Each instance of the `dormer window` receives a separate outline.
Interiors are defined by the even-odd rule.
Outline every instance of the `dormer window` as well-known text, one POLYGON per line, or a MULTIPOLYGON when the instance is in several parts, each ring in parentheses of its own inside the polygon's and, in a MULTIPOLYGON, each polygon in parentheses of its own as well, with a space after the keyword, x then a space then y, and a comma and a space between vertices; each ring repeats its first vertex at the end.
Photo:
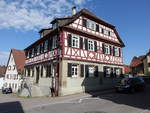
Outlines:
POLYGON ((44 32, 41 32, 40 36, 41 34, 41 39, 44 35, 44 32))
POLYGON ((56 23, 52 24, 52 28, 54 29, 58 27, 58 23, 54 22, 56 23))

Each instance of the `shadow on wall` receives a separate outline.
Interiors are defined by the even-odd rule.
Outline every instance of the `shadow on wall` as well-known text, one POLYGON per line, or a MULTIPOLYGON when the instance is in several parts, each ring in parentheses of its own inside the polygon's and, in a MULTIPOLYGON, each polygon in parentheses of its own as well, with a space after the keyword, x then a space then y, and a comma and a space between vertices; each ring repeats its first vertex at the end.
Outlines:
POLYGON ((88 72, 84 75, 86 76, 82 83, 82 85, 84 88, 86 93, 88 93, 92 95, 93 95, 93 92, 106 90, 113 89, 115 84, 115 78, 110 76, 111 77, 106 77, 104 73, 105 72, 100 72, 96 71, 95 70, 94 75, 93 74, 91 78, 91 76, 88 72))
POLYGON ((20 102, 18 101, 14 101, 16 102, 12 102, 0 103, 0 113, 24 113, 24 111, 20 102))

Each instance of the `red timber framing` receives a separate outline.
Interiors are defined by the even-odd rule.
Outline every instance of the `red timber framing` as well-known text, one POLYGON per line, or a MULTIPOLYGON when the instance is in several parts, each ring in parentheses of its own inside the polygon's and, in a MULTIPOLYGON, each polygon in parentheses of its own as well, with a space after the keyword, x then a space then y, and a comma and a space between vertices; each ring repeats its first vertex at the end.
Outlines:
POLYGON ((79 31, 88 33, 92 35, 100 37, 105 40, 109 40, 116 43, 119 43, 119 39, 118 41, 117 37, 115 33, 115 30, 107 27, 101 24, 99 24, 99 28, 100 27, 104 30, 106 30, 112 33, 114 35, 112 36, 108 36, 100 32, 96 32, 96 31, 85 27, 84 28, 82 24, 83 22, 82 23, 83 19, 86 19, 86 21, 89 17, 88 18, 81 16, 80 17, 73 22, 73 23, 66 27, 68 27, 79 31))
POLYGON ((25 65, 30 65, 39 63, 43 62, 57 59, 57 56, 58 58, 61 53, 60 49, 54 49, 56 50, 49 51, 36 56, 31 58, 26 59, 25 63, 27 64, 25 65))
MULTIPOLYGON (((67 36, 69 33, 73 33, 75 32, 71 32, 74 30, 65 29, 67 30, 63 31, 61 37, 62 35, 61 39, 63 40, 63 44, 64 44, 62 48, 62 57, 70 59, 80 60, 81 61, 90 61, 94 62, 103 63, 110 64, 123 65, 123 63, 122 52, 120 58, 119 56, 115 56, 104 54, 103 55, 102 44, 104 42, 101 42, 97 40, 96 39, 97 43, 97 49, 96 53, 95 51, 90 51, 83 49, 78 48, 68 47, 67 42, 68 38, 67 40, 67 36)), ((79 34, 76 32, 75 31, 76 35, 78 34, 79 36, 84 36, 83 34, 81 35, 79 32, 79 34)))

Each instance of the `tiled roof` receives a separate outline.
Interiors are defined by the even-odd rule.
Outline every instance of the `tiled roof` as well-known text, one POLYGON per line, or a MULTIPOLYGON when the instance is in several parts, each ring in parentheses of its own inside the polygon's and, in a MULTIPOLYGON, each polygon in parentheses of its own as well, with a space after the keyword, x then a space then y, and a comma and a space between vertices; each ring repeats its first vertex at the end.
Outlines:
POLYGON ((0 77, 4 77, 6 69, 6 66, 0 66, 0 77))
POLYGON ((130 64, 130 67, 135 67, 143 63, 142 60, 144 56, 140 56, 138 57, 134 56, 130 64))
POLYGON ((25 62, 25 55, 23 50, 20 50, 12 49, 12 51, 11 51, 13 55, 16 66, 16 67, 18 71, 18 72, 22 72, 24 68, 25 62))
POLYGON ((131 70, 129 66, 125 65, 124 66, 124 70, 126 74, 131 72, 131 70))

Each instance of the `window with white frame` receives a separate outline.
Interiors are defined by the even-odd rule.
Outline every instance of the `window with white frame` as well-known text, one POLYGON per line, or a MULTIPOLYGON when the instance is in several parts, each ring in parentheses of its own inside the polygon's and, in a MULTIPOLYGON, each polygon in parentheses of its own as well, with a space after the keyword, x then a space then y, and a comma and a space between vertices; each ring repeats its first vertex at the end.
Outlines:
POLYGON ((114 56, 119 56, 119 48, 118 47, 114 47, 114 56))
POLYGON ((72 41, 72 47, 79 48, 79 37, 78 37, 74 35, 73 34, 72 41))
POLYGON ((57 46, 57 38, 58 37, 54 36, 52 42, 52 49, 55 49, 57 46))
POLYGON ((92 20, 87 20, 87 28, 94 30, 96 29, 96 25, 95 22, 91 21, 92 20))
POLYGON ((72 77, 78 77, 78 65, 74 65, 76 64, 72 65, 71 70, 72 77))
POLYGON ((110 46, 106 44, 104 45, 105 53, 106 54, 110 54, 110 46))
POLYGON ((94 66, 90 66, 89 69, 89 77, 94 77, 95 67, 94 66))
POLYGON ((88 40, 88 50, 94 51, 94 41, 92 40, 88 40))
POLYGON ((109 35, 109 31, 105 30, 104 29, 104 34, 107 35, 109 35))

